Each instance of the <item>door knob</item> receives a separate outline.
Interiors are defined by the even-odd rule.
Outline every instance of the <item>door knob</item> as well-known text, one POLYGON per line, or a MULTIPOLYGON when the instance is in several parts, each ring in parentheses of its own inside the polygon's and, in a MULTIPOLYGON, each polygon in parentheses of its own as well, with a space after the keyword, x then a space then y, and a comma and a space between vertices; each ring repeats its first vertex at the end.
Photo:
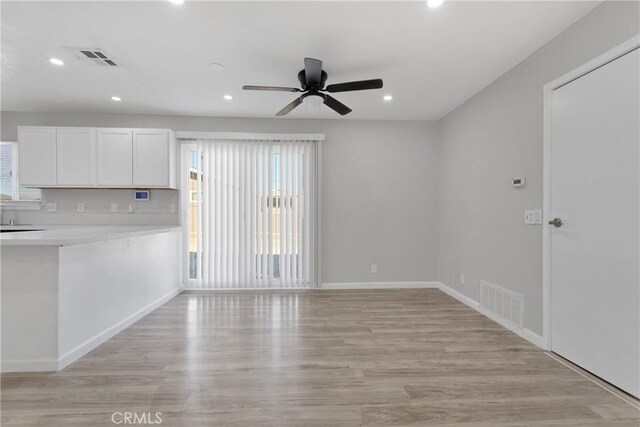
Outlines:
POLYGON ((557 228, 561 227, 563 225, 563 221, 559 218, 555 218, 549 221, 548 222, 549 225, 552 225, 557 228))

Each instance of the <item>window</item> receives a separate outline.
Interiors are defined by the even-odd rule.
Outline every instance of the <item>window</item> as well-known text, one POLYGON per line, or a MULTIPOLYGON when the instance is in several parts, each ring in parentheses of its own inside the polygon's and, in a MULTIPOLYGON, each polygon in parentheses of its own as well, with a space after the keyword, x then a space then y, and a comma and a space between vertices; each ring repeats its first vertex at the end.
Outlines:
POLYGON ((35 188, 20 187, 18 180, 18 146, 16 142, 0 142, 0 203, 23 202, 40 202, 40 190, 35 188))

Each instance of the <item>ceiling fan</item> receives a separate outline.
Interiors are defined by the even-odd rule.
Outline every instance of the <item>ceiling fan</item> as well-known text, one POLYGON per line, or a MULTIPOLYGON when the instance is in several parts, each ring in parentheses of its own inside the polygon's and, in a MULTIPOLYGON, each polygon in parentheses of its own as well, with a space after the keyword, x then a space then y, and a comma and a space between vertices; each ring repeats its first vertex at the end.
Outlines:
POLYGON ((328 75, 322 68, 322 61, 314 58, 304 58, 305 68, 298 73, 298 78, 302 89, 290 87, 261 86, 243 85, 243 90, 277 91, 292 92, 302 92, 302 95, 286 106, 275 115, 280 116, 286 115, 302 103, 305 98, 310 97, 319 97, 325 105, 342 115, 346 115, 352 111, 351 109, 331 96, 322 92, 327 92, 331 93, 375 89, 379 89, 383 87, 383 83, 382 79, 377 79, 357 81, 334 84, 324 86, 328 75))

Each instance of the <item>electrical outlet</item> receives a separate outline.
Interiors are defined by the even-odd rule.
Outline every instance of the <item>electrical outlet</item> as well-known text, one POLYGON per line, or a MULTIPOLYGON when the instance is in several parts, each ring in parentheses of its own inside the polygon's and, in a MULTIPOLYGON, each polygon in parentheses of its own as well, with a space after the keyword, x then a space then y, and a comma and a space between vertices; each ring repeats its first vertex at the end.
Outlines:
POLYGON ((176 211, 176 205, 174 204, 170 204, 169 209, 170 213, 175 213, 176 211))
POLYGON ((371 273, 377 273, 377 264, 372 264, 371 267, 371 273))
POLYGON ((84 203, 77 203, 77 212, 83 212, 85 211, 85 207, 84 203))
POLYGON ((116 203, 111 203, 111 212, 118 212, 118 204, 116 203))
POLYGON ((465 284, 465 275, 461 273, 460 276, 460 285, 464 286, 465 284))
POLYGON ((47 202, 46 207, 47 212, 57 212, 57 203, 48 203, 47 202))

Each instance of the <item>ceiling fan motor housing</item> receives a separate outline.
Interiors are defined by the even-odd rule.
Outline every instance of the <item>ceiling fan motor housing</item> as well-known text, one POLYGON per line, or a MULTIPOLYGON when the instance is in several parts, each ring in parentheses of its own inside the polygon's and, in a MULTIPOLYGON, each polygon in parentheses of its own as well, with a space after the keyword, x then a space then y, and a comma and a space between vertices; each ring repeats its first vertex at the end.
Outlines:
POLYGON ((301 87, 305 91, 317 91, 323 89, 328 76, 326 72, 322 69, 321 75, 321 79, 318 84, 308 85, 307 82, 305 70, 303 69, 298 73, 298 77, 301 87))

